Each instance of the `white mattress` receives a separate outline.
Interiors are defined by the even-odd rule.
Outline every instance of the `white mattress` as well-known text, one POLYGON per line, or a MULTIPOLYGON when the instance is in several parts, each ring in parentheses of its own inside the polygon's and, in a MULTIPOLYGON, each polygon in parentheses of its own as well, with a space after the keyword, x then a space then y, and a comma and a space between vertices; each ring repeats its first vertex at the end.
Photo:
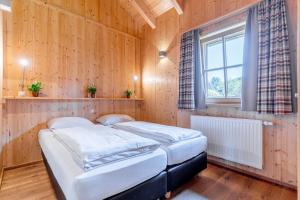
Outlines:
POLYGON ((202 135, 203 134, 199 131, 191 129, 165 125, 155 123, 140 121, 131 121, 127 122, 123 122, 114 124, 113 127, 118 128, 116 129, 126 130, 130 132, 142 133, 143 135, 147 135, 153 139, 154 139, 161 142, 161 143, 165 143, 170 144, 186 140, 198 137, 202 135))
MULTIPOLYGON (((113 126, 113 128, 115 128, 130 132, 138 135, 144 137, 155 140, 161 143, 161 147, 167 154, 168 161, 168 165, 172 165, 179 164, 196 156, 205 151, 206 151, 207 147, 207 137, 203 135, 202 135, 198 137, 181 141, 175 143, 169 144, 164 143, 148 134, 141 131, 133 126, 131 126, 129 130, 128 127, 122 126, 113 126)), ((151 125, 155 127, 155 124, 151 125)), ((172 127, 173 129, 177 127, 172 127)))
POLYGON ((42 149, 53 172, 59 184, 68 200, 79 200, 83 199, 88 200, 96 200, 103 199, 126 190, 135 186, 157 175, 166 168, 167 162, 167 158, 166 154, 163 150, 159 149, 151 153, 145 155, 139 156, 118 162, 109 164, 99 167, 85 173, 73 160, 71 155, 64 146, 53 137, 53 133, 49 130, 41 130, 39 134, 39 141, 42 149))
POLYGON ((163 144, 162 143, 160 148, 161 148, 167 153, 168 165, 172 165, 179 164, 196 156, 205 151, 206 151, 207 147, 207 137, 203 136, 199 137, 195 138, 175 143, 170 145, 163 144))
POLYGON ((154 151, 159 148, 160 144, 158 142, 124 131, 115 129, 103 126, 96 125, 87 126, 75 127, 59 129, 51 129, 55 138, 70 152, 75 162, 82 168, 86 171, 93 169, 102 165, 127 159, 144 154, 150 153, 154 151))

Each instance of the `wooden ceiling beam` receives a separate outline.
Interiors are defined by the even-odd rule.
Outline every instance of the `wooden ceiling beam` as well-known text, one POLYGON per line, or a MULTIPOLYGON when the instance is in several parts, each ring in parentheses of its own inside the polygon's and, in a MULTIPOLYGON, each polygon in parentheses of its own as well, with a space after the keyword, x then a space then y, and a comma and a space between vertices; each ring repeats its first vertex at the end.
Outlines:
POLYGON ((155 19, 155 18, 151 11, 144 2, 144 0, 132 0, 130 1, 132 5, 137 11, 144 19, 147 22, 151 28, 155 29, 156 28, 155 19))
POLYGON ((183 14, 183 1, 181 0, 170 0, 172 3, 178 14, 181 15, 183 14))

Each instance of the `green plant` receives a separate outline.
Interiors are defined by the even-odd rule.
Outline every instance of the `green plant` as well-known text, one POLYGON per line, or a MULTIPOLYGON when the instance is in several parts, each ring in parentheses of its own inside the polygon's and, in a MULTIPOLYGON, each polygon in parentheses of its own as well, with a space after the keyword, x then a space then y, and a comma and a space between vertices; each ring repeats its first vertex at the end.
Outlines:
POLYGON ((90 85, 92 86, 89 86, 87 90, 88 90, 88 93, 95 94, 97 90, 97 89, 95 85, 90 85))
POLYGON ((129 98, 131 97, 132 93, 133 92, 129 89, 128 88, 125 92, 126 97, 129 98))
POLYGON ((35 93, 38 93, 42 88, 42 83, 39 81, 34 81, 28 88, 29 90, 35 93))

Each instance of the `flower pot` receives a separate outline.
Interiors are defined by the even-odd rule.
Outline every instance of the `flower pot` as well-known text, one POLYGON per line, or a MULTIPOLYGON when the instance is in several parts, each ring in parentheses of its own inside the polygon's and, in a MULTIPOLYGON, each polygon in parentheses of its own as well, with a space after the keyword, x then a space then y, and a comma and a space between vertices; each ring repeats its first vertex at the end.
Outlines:
POLYGON ((96 96, 96 94, 94 93, 92 93, 90 94, 91 98, 95 98, 96 96))
POLYGON ((39 91, 35 92, 32 92, 32 96, 34 97, 38 97, 39 95, 39 91))

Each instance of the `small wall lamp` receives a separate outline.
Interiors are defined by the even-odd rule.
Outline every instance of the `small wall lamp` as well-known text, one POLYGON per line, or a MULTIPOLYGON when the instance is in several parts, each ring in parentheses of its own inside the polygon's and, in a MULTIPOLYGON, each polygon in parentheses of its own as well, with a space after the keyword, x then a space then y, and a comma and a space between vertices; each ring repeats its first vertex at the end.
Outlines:
POLYGON ((20 84, 20 89, 22 89, 18 92, 18 96, 25 96, 24 85, 25 87, 25 70, 29 65, 29 61, 27 59, 23 58, 19 60, 19 64, 20 64, 23 70, 22 81, 20 84))
POLYGON ((132 77, 133 81, 137 81, 138 80, 138 76, 136 75, 135 75, 132 77))
POLYGON ((159 58, 161 59, 166 57, 167 56, 167 52, 165 51, 159 51, 159 58))
POLYGON ((133 81, 134 89, 133 94, 134 92, 134 98, 136 98, 136 83, 138 79, 138 76, 137 75, 133 75, 132 79, 133 81))
POLYGON ((29 65, 29 61, 27 59, 23 58, 19 60, 19 64, 24 68, 28 67, 29 65))

